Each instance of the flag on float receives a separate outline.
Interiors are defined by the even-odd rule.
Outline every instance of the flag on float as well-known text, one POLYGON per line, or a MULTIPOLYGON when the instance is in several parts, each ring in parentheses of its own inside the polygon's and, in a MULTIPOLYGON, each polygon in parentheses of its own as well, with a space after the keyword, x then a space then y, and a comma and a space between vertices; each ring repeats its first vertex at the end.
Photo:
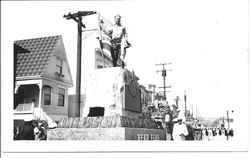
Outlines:
POLYGON ((112 23, 110 22, 100 15, 99 16, 99 23, 100 34, 99 36, 100 46, 103 52, 111 56, 112 47, 111 38, 109 33, 109 29, 112 27, 112 23))
MULTIPOLYGON (((113 24, 99 14, 99 19, 98 17, 99 23, 100 34, 99 36, 100 46, 103 52, 104 52, 111 56, 112 46, 111 40, 112 40, 111 36, 111 31, 110 29, 112 28, 113 24)), ((131 47, 131 45, 128 41, 127 34, 124 34, 121 42, 121 46, 120 59, 122 59, 124 61, 126 54, 126 49, 130 47, 131 47)))

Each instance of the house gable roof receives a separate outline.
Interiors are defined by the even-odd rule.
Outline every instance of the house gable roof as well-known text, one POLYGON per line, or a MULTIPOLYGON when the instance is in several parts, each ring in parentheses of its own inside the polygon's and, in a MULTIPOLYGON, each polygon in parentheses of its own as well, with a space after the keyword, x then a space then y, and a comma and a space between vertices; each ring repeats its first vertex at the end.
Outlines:
POLYGON ((24 77, 39 76, 43 76, 43 75, 50 60, 54 53, 54 51, 58 42, 62 37, 60 35, 58 36, 54 36, 38 38, 28 39, 24 40, 20 40, 14 41, 14 45, 22 48, 28 51, 18 51, 14 52, 17 57, 16 62, 16 77, 24 77))

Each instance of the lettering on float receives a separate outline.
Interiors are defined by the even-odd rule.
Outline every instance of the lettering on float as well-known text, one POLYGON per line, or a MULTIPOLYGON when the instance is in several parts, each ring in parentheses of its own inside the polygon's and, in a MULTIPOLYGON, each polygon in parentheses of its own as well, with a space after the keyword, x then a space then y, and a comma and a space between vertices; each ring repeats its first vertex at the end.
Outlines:
POLYGON ((137 140, 159 140, 159 134, 137 134, 137 140))

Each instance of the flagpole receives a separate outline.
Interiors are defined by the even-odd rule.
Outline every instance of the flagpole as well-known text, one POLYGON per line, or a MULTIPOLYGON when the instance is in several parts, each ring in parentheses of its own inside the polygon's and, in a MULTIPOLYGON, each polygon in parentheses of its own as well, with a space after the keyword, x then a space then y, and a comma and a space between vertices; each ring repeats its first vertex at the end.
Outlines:
POLYGON ((101 36, 100 23, 100 13, 97 13, 97 17, 98 15, 97 20, 98 27, 99 37, 99 41, 101 49, 102 58, 103 62, 103 68, 105 68, 105 65, 104 54, 103 50, 101 46, 101 39, 102 41, 101 36))

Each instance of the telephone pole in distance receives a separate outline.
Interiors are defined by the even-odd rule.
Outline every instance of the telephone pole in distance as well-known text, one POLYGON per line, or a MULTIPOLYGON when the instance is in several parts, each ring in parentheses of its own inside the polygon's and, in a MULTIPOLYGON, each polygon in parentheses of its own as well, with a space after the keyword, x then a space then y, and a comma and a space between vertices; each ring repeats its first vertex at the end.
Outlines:
POLYGON ((159 88, 163 88, 164 89, 163 93, 164 91, 164 99, 166 102, 166 88, 171 88, 171 86, 166 86, 165 81, 167 75, 167 71, 173 71, 171 69, 167 70, 165 68, 166 65, 169 65, 173 63, 159 63, 161 64, 156 64, 156 66, 162 66, 163 67, 162 70, 157 70, 157 74, 158 72, 162 72, 163 82, 163 87, 159 87, 159 88))

